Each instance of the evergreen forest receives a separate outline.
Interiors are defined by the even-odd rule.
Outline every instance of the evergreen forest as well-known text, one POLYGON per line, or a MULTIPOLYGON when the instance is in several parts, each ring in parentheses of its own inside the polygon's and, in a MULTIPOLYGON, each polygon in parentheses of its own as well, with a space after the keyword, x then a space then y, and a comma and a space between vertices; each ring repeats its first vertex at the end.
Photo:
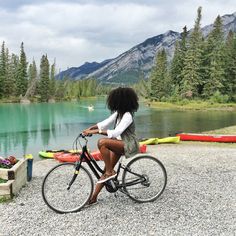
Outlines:
POLYGON ((172 102, 185 99, 192 100, 190 99, 212 100, 219 103, 236 102, 236 34, 230 31, 225 39, 222 27, 222 22, 220 16, 217 16, 213 25, 213 28, 209 35, 205 38, 203 37, 200 24, 201 20, 201 7, 199 7, 197 13, 197 18, 193 30, 188 33, 186 27, 183 28, 183 32, 181 34, 181 39, 176 43, 174 56, 171 62, 168 64, 166 52, 162 50, 157 53, 155 62, 150 77, 149 97, 153 100, 162 101, 172 101, 172 102))
MULTIPOLYGON (((225 39, 220 16, 216 17, 212 30, 207 37, 203 37, 201 30, 201 7, 198 7, 197 16, 193 30, 189 31, 184 27, 181 35, 181 39, 176 43, 174 55, 172 60, 168 62, 165 50, 158 50, 148 81, 142 78, 138 83, 132 85, 139 95, 154 101, 166 101, 173 102, 187 100, 211 100, 219 103, 236 102, 236 34, 230 31, 225 39)), ((28 63, 24 49, 24 42, 21 43, 19 56, 15 54, 10 54, 9 50, 4 42, 2 42, 0 56, 0 101, 18 102, 22 99, 28 99, 32 101, 47 102, 51 99, 56 100, 68 100, 91 96, 102 95, 107 94, 115 85, 106 86, 100 83, 94 78, 74 81, 67 78, 60 80, 55 80, 56 68, 55 60, 51 65, 48 59, 47 55, 42 55, 39 67, 37 67, 34 58, 31 63, 28 63)))
POLYGON ((40 102, 47 102, 51 100, 70 100, 75 98, 93 96, 107 93, 111 88, 107 86, 105 88, 97 83, 95 79, 89 79, 77 81, 72 81, 67 78, 60 80, 56 80, 55 77, 56 68, 55 61, 50 65, 47 55, 42 55, 40 62, 39 70, 37 67, 34 58, 30 65, 27 61, 23 42, 21 43, 20 52, 20 56, 13 54, 10 55, 9 50, 3 41, 1 48, 0 59, 0 100, 8 102, 18 102, 23 99, 40 102))

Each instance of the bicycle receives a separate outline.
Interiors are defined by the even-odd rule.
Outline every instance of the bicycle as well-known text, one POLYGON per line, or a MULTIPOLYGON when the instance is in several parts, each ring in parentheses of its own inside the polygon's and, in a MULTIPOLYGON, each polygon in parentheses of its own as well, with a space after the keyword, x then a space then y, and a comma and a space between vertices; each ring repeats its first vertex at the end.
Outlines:
MULTIPOLYGON (((88 138, 81 133, 75 140, 77 150, 77 144, 78 140, 82 150, 79 160, 75 163, 65 163, 59 164, 52 168, 46 175, 43 181, 42 188, 42 193, 43 199, 47 206, 58 213, 70 213, 79 211, 87 204, 92 195, 94 187, 94 182, 91 173, 83 165, 85 162, 98 180, 104 172, 90 154, 87 148, 88 138), (84 138, 85 144, 81 146, 80 138, 84 138)), ((118 190, 125 194, 133 200, 140 203, 155 201, 163 192, 167 183, 167 175, 165 167, 157 158, 147 154, 136 154, 126 166, 122 162, 122 156, 118 164, 116 177, 104 183, 107 191, 114 194, 118 190), (123 170, 122 178, 119 179, 122 171, 123 170)))

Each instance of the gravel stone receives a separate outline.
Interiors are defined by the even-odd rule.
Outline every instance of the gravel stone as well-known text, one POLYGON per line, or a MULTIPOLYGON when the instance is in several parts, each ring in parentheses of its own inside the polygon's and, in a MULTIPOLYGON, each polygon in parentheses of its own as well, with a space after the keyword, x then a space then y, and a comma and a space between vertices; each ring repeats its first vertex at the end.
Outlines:
POLYGON ((168 144, 148 146, 148 152, 156 157, 163 163, 167 170, 168 180, 166 188, 163 194, 154 202, 142 204, 133 201, 121 192, 113 193, 108 193, 104 188, 99 197, 99 204, 85 208, 79 212, 67 214, 58 214, 49 209, 43 201, 41 193, 41 187, 43 178, 49 169, 58 163, 52 160, 39 161, 34 163, 32 181, 27 184, 12 201, 0 204, 0 236, 22 236, 34 235, 41 236, 100 235, 136 235, 231 235, 236 235, 236 150, 235 146, 229 145, 219 145, 196 143, 189 143, 183 142, 179 144, 168 144))

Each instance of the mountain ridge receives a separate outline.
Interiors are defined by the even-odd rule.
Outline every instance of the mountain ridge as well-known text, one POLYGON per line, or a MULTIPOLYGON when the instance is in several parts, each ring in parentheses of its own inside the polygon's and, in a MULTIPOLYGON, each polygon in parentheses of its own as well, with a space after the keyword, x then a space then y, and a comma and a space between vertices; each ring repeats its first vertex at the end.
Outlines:
MULTIPOLYGON (((164 49, 166 50, 168 61, 173 57, 175 45, 176 41, 181 37, 181 33, 169 30, 164 33, 148 38, 141 43, 138 44, 114 58, 105 60, 100 63, 96 62, 88 63, 88 62, 79 67, 72 67, 67 70, 62 72, 57 75, 57 78, 62 78, 62 74, 67 76, 75 80, 93 77, 97 79, 99 82, 106 83, 132 83, 137 82, 140 78, 147 77, 152 67, 154 59, 158 50, 164 49)), ((230 30, 236 32, 236 12, 225 15, 221 17, 222 19, 223 30, 226 37, 230 30)), ((205 26, 201 28, 204 37, 206 37, 211 31, 213 27, 213 23, 205 26)), ((191 32, 192 28, 188 31, 191 32)))

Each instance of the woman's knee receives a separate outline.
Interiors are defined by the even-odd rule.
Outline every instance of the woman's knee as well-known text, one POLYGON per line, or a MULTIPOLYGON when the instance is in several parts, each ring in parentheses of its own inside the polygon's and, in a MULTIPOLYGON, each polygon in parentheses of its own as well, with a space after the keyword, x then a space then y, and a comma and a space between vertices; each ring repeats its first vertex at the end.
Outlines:
POLYGON ((107 138, 101 138, 100 140, 99 138, 97 145, 99 149, 102 147, 106 146, 107 142, 107 138))

